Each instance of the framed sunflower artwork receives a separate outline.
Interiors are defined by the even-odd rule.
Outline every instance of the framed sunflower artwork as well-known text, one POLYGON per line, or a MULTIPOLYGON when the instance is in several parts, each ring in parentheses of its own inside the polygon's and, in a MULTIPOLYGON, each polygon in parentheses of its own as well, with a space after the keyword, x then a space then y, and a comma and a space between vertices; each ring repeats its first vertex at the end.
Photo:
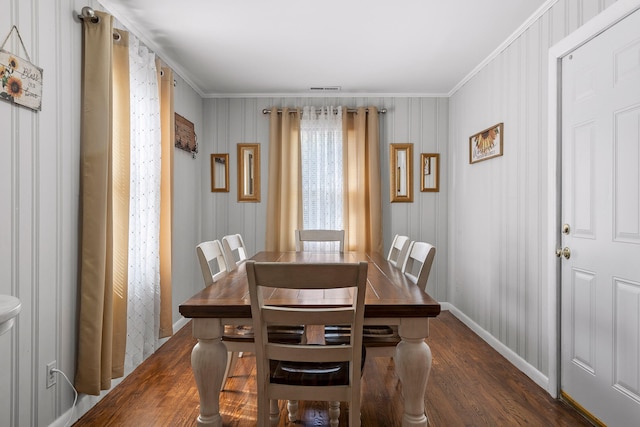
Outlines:
POLYGON ((486 160, 503 155, 503 123, 500 123, 475 134, 469 138, 469 163, 471 164, 486 160))
POLYGON ((18 30, 16 26, 14 25, 0 47, 0 99, 35 110, 41 111, 42 83, 43 69, 31 63, 30 59, 18 30), (8 51, 4 50, 4 46, 15 30, 27 58, 26 60, 8 51))

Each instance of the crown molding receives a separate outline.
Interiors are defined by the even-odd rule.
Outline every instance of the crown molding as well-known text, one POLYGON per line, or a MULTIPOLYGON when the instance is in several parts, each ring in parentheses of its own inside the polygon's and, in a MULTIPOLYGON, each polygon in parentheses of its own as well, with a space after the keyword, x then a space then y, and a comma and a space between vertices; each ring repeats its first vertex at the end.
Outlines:
POLYGON ((307 92, 296 92, 292 93, 212 93, 204 95, 203 98, 404 98, 427 97, 433 98, 438 97, 448 97, 448 93, 370 93, 348 92, 344 92, 322 93, 322 94, 307 92))
POLYGON ((171 68, 202 98, 266 98, 281 97, 334 98, 357 97, 451 97, 455 93, 516 40, 535 22, 560 0, 548 0, 541 6, 501 44, 457 84, 447 93, 425 93, 421 92, 409 93, 315 93, 304 92, 286 93, 206 93, 194 82, 188 78, 188 74, 184 68, 164 56, 162 47, 157 45, 143 35, 131 29, 136 27, 127 19, 125 11, 120 10, 109 0, 100 0, 106 11, 118 18, 115 18, 148 47, 155 52, 160 59, 171 68))
POLYGON ((525 32, 535 22, 547 12, 550 8, 556 4, 559 0, 548 0, 541 6, 501 44, 456 85, 447 95, 449 97, 453 96, 458 90, 468 82, 486 66, 498 56, 525 32))

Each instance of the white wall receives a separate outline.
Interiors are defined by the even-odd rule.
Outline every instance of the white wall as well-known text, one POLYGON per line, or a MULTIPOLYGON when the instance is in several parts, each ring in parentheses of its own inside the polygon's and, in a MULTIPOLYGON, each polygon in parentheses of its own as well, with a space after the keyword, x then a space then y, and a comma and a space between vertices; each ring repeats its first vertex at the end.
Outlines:
POLYGON ((448 99, 444 98, 220 98, 205 99, 204 113, 205 123, 204 140, 201 145, 202 190, 202 240, 218 238, 231 233, 242 233, 250 254, 265 249, 268 160, 269 116, 262 113, 263 108, 280 107, 324 106, 328 105, 354 107, 371 105, 389 110, 386 114, 380 114, 380 151, 381 155, 384 246, 387 251, 395 233, 408 234, 412 239, 429 241, 437 247, 437 254, 428 285, 428 292, 437 299, 446 299, 447 211, 449 189, 446 168, 441 171, 440 193, 423 193, 419 191, 419 170, 420 153, 437 152, 441 154, 441 165, 447 164, 448 116, 448 99), (389 143, 413 143, 414 185, 414 203, 389 203, 389 143), (237 202, 237 160, 236 143, 261 143, 261 203, 237 202), (230 153, 230 193, 210 193, 210 153, 230 153))
POLYGON ((172 250, 173 286, 172 290, 173 308, 173 322, 187 322, 178 311, 178 306, 202 288, 202 278, 196 255, 195 248, 200 241, 202 214, 201 203, 202 182, 201 176, 209 172, 208 163, 203 164, 203 159, 208 158, 202 147, 203 131, 203 103, 200 97, 181 77, 174 74, 176 82, 174 111, 194 123, 199 151, 195 158, 188 152, 178 149, 174 150, 173 226, 172 235, 173 241, 172 250))
POLYGON ((548 49, 610 5, 614 1, 591 1, 559 0, 518 38, 499 54, 450 97, 450 205, 448 285, 448 300, 457 314, 542 386, 547 388, 549 371, 548 347, 548 323, 556 309, 547 305, 547 264, 550 257, 554 257, 553 248, 546 247, 548 229, 557 225, 548 223, 547 176, 548 49), (468 157, 470 135, 504 121, 504 156, 470 165, 468 157))
MULTIPOLYGON (((3 153, 0 157, 0 293, 17 296, 22 302, 22 310, 13 329, 0 337, 0 426, 46 426, 57 420, 60 425, 64 424, 73 400, 72 390, 60 375, 56 386, 45 388, 45 365, 52 361, 73 380, 76 352, 77 270, 79 187, 79 161, 81 57, 82 24, 74 18, 85 4, 101 10, 96 0, 9 0, 3 2, 0 23, 3 38, 13 24, 17 26, 32 62, 43 69, 42 111, 37 112, 0 101, 0 126, 3 153)), ((175 150, 175 180, 174 269, 173 318, 176 323, 181 319, 177 306, 198 290, 201 282, 198 271, 189 266, 199 234, 200 212, 200 163, 185 152, 175 150)), ((196 134, 202 135, 202 99, 177 75, 175 93, 175 110, 195 123, 196 134)), ((4 49, 25 57, 17 37, 12 36, 4 49)), ((78 410, 84 410, 96 400, 82 395, 78 410)))
MULTIPOLYGON (((0 293, 16 295, 22 301, 22 310, 13 329, 0 338, 0 364, 3 368, 0 377, 0 425, 22 426, 45 425, 53 420, 58 410, 71 406, 71 392, 60 377, 56 387, 45 389, 45 364, 56 359, 60 370, 73 373, 75 355, 77 219, 78 201, 79 147, 78 142, 80 129, 78 124, 80 91, 80 24, 73 21, 71 2, 31 1, 10 0, 3 3, 0 20, 3 36, 15 24, 20 32, 32 62, 43 69, 42 111, 37 112, 0 101, 0 122, 3 154, 0 161, 0 293)), ((4 48, 26 59, 18 38, 14 35, 4 48)))

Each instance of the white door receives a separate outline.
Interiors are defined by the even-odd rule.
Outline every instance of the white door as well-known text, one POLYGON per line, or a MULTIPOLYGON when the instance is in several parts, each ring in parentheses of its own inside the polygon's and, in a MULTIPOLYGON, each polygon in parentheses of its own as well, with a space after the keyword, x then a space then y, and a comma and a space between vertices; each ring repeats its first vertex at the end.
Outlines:
POLYGON ((561 257, 561 392, 608 426, 640 426, 640 10, 639 10, 562 59, 562 221, 569 226, 562 239, 568 258, 561 257))

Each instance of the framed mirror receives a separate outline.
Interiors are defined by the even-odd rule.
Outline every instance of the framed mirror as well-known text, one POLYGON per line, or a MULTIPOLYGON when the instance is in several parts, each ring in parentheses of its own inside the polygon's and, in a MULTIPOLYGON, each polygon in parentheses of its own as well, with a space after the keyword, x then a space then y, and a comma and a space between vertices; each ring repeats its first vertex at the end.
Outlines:
POLYGON ((421 192, 439 192, 439 153, 422 153, 420 162, 421 166, 421 192))
POLYGON ((413 144, 409 143, 401 144, 390 144, 390 192, 391 202, 413 202, 412 161, 412 150, 413 144))
POLYGON ((260 144, 255 143, 249 144, 242 143, 237 145, 238 163, 238 201, 243 202, 260 202, 260 144))
POLYGON ((228 166, 229 160, 229 153, 223 154, 211 154, 211 192, 229 192, 229 170, 228 166))

